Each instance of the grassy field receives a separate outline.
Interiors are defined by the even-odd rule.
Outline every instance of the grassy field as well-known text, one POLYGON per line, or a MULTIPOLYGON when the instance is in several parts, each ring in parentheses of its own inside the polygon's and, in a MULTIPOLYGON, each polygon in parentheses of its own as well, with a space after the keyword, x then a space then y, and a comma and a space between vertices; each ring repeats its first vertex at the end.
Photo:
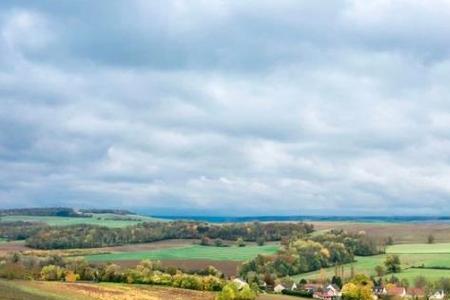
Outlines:
POLYGON ((142 222, 146 222, 159 221, 159 219, 149 217, 132 215, 126 216, 122 216, 106 214, 97 214, 92 217, 85 218, 71 217, 42 216, 4 216, 0 218, 1 222, 19 221, 40 222, 53 226, 73 225, 78 224, 87 224, 100 225, 110 227, 124 227, 142 222), (130 220, 110 219, 114 217, 129 217, 138 219, 140 220, 130 220))
MULTIPOLYGON (((394 275, 400 278, 406 278, 410 280, 420 275, 427 276, 431 281, 443 277, 450 277, 450 270, 426 269, 436 267, 445 267, 450 268, 450 243, 443 243, 441 244, 409 244, 389 246, 385 251, 389 254, 373 256, 365 257, 356 257, 356 262, 352 264, 348 264, 344 266, 344 276, 350 276, 351 268, 353 266, 355 273, 363 273, 369 275, 375 275, 374 268, 378 265, 383 265, 386 255, 391 254, 395 254, 399 255, 402 264, 403 272, 394 275), (412 268, 412 267, 424 266, 425 269, 412 268)), ((320 271, 313 272, 297 275, 293 277, 296 280, 303 278, 307 279, 320 278, 320 271)), ((334 268, 327 268, 322 271, 326 277, 333 277, 335 270, 334 268)))
POLYGON ((193 245, 190 246, 147 251, 131 252, 120 252, 107 254, 103 254, 87 256, 88 261, 104 261, 127 260, 141 260, 145 259, 158 260, 192 260, 196 259, 205 260, 231 260, 238 261, 247 260, 253 258, 259 254, 273 254, 277 252, 280 247, 276 245, 254 246, 238 247, 234 246, 228 247, 219 247, 207 246, 193 245))
POLYGON ((407 254, 415 254, 438 253, 450 253, 450 243, 438 243, 434 244, 402 244, 390 246, 386 249, 386 253, 407 254))

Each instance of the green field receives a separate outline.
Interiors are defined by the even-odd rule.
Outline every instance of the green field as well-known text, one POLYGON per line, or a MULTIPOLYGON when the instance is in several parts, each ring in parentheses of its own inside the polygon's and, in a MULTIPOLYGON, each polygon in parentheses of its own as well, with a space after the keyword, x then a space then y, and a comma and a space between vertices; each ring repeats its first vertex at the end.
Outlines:
MULTIPOLYGON (((396 277, 400 279, 406 279, 411 283, 413 283, 415 278, 419 276, 424 276, 427 280, 434 281, 439 279, 443 277, 450 278, 450 270, 427 269, 420 269, 414 268, 412 269, 406 269, 399 273, 396 273, 395 276, 396 277)), ((385 277, 389 278, 392 275, 386 275, 385 277)))
POLYGON ((434 244, 402 244, 390 246, 386 249, 386 253, 407 254, 414 254, 437 253, 450 253, 450 243, 438 243, 434 244))
POLYGON ((228 247, 218 247, 194 245, 192 246, 147 251, 135 252, 121 252, 106 254, 91 255, 86 257, 89 261, 106 261, 129 260, 142 260, 146 259, 155 260, 208 260, 224 260, 241 261, 251 259, 260 254, 273 254, 277 252, 279 248, 277 245, 254 246, 238 247, 234 246, 228 247))
POLYGON ((59 226, 81 224, 88 224, 105 226, 110 227, 125 227, 130 225, 134 225, 138 223, 145 222, 160 221, 159 219, 143 216, 132 215, 122 216, 107 214, 97 214, 92 217, 80 218, 82 217, 68 217, 46 216, 4 216, 0 218, 0 222, 23 221, 36 222, 40 222, 45 223, 52 226, 59 226), (114 217, 129 217, 138 219, 140 220, 110 220, 114 217))
MULTIPOLYGON (((403 271, 394 276, 401 278, 413 279, 421 274, 432 280, 442 277, 450 277, 450 270, 428 269, 426 268, 441 267, 445 267, 450 268, 450 243, 442 243, 440 244, 406 244, 389 246, 386 250, 387 254, 365 257, 355 257, 356 262, 344 266, 344 276, 350 276, 352 264, 355 272, 356 273, 363 273, 369 275, 375 275, 374 268, 378 265, 383 265, 386 255, 395 253, 400 257, 403 271), (412 268, 412 267, 424 266, 425 269, 412 268)), ((320 275, 320 271, 315 271, 294 276, 295 281, 302 278, 309 279, 318 278, 320 275)), ((335 267, 322 269, 327 277, 332 277, 335 271, 335 267)))

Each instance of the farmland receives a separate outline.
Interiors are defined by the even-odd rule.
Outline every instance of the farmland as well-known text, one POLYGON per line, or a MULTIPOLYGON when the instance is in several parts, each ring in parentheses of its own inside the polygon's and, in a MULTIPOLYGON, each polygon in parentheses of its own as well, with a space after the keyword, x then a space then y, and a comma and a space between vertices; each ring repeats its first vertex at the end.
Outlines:
MULTIPOLYGON (((210 300, 214 299, 216 294, 212 292, 203 292, 184 289, 164 287, 160 286, 138 285, 107 283, 101 283, 97 284, 91 283, 72 283, 52 282, 30 281, 12 281, 0 280, 0 291, 1 299, 8 300, 100 300, 104 299, 113 300, 120 300, 124 299, 133 300, 164 300, 168 299, 179 300, 210 300)), ((280 295, 272 295, 262 294, 257 297, 257 300, 302 300, 303 298, 280 295)))
POLYGON ((145 259, 156 260, 219 260, 242 261, 253 258, 259 254, 273 254, 277 252, 280 247, 276 245, 254 246, 239 247, 235 246, 225 247, 217 247, 207 246, 194 245, 190 246, 147 251, 131 252, 120 252, 107 254, 103 254, 87 256, 88 261, 97 261, 95 262, 106 261, 129 260, 141 260, 145 259))
MULTIPOLYGON (((173 232, 194 233, 185 237, 136 243, 126 241, 122 243, 100 243, 98 248, 87 247, 83 248, 74 247, 65 249, 49 248, 38 249, 25 246, 23 241, 5 242, 0 240, 0 254, 19 250, 26 256, 33 256, 42 258, 58 255, 70 261, 74 257, 85 257, 92 266, 101 270, 102 264, 113 262, 119 273, 124 272, 129 268, 135 268, 143 260, 161 261, 159 265, 163 270, 176 268, 183 273, 205 271, 209 266, 213 266, 228 278, 236 275, 244 262, 255 258, 258 254, 272 255, 272 260, 281 247, 279 241, 265 241, 263 246, 257 246, 255 241, 245 241, 245 247, 238 247, 236 240, 243 232, 247 234, 252 232, 254 224, 231 224, 209 225, 208 230, 227 228, 231 231, 213 231, 222 234, 217 238, 210 238, 206 247, 199 244, 203 241, 196 232, 201 226, 189 226, 179 222, 173 222, 175 227, 164 227, 172 223, 150 223, 142 226, 141 233, 150 232, 173 232), (246 229, 230 236, 228 232, 235 232, 239 225, 246 229), (222 247, 214 244, 215 240, 221 240, 222 247), (221 239, 223 233, 227 238, 221 239)), ((324 222, 316 225, 317 230, 304 238, 319 241, 321 236, 334 226, 356 234, 347 238, 356 239, 367 236, 374 239, 378 245, 371 254, 359 254, 364 256, 355 256, 355 262, 346 264, 354 257, 344 261, 344 278, 348 278, 353 274, 362 273, 375 276, 375 267, 384 264, 387 255, 394 254, 400 256, 402 271, 394 275, 400 279, 406 278, 412 283, 417 276, 422 275, 431 281, 450 276, 450 252, 449 228, 447 224, 417 224, 417 231, 413 224, 329 222, 324 222), (438 242, 434 244, 424 243, 431 233, 438 242), (395 244, 390 246, 384 246, 387 237, 393 237, 395 244), (374 255, 379 249, 385 250, 386 254, 374 255), (418 231, 417 236, 410 232, 418 231)), ((29 282, 18 284, 16 280, 7 283, 0 282, 0 294, 13 296, 22 295, 21 298, 5 298, 12 299, 72 299, 102 299, 102 297, 114 299, 162 299, 166 298, 175 299, 180 290, 169 287, 145 286, 136 285, 140 281, 133 281, 134 284, 125 284, 125 279, 120 279, 121 284, 104 283, 98 284, 83 283, 29 282)), ((106 225, 113 228, 103 228, 94 241, 105 237, 105 233, 115 237, 110 231, 125 231, 130 236, 137 237, 135 227, 123 228, 129 225, 133 225, 142 220, 153 221, 157 219, 131 215, 96 214, 94 217, 18 216, 2 216, 2 221, 22 220, 45 223, 56 226, 49 229, 56 231, 66 229, 61 225, 74 225, 81 224, 106 225)), ((335 273, 335 268, 331 267, 293 276, 293 280, 331 278, 335 273)), ((183 294, 182 299, 214 299, 214 293, 186 291, 193 294, 183 294)), ((283 300, 292 298, 280 295, 259 295, 258 300, 283 300)), ((81 242, 85 238, 76 231, 63 235, 67 239, 78 233, 81 242)), ((271 227, 277 230, 283 227, 271 227)), ((166 236, 154 236, 160 239, 166 236)), ((384 278, 391 278, 390 273, 384 278)), ((304 246, 310 246, 305 241, 304 246)), ((276 275, 280 278, 286 275, 276 275)))
MULTIPOLYGON (((441 244, 404 244, 389 246, 386 250, 386 255, 381 255, 362 257, 355 257, 356 262, 344 266, 344 276, 350 276, 352 266, 355 273, 363 273, 369 275, 375 275, 374 268, 378 265, 383 265, 385 259, 387 254, 396 254, 400 257, 403 271, 394 275, 400 279, 405 278, 410 280, 420 275, 425 276, 430 280, 434 280, 443 277, 450 277, 450 270, 434 269, 437 268, 450 268, 450 243, 443 243, 441 244)), ((292 278, 298 280, 302 278, 309 279, 318 278, 322 276, 330 277, 334 275, 334 268, 325 268, 322 272, 318 271, 297 275, 292 278)))
POLYGON ((190 290, 156 286, 134 285, 105 283, 99 284, 73 283, 50 282, 30 281, 8 281, 0 280, 0 291, 1 299, 16 300, 22 299, 33 300, 75 300, 107 299, 116 300, 123 299, 136 300, 140 299, 145 300, 174 299, 201 300, 214 299, 214 293, 208 292, 192 291, 190 290))
POLYGON ((386 249, 386 253, 407 254, 416 254, 439 253, 450 253, 450 243, 439 243, 435 244, 406 244, 392 245, 386 249))
POLYGON ((143 222, 161 221, 158 219, 144 216, 130 215, 121 216, 110 214, 95 214, 91 217, 69 217, 47 216, 23 216, 19 215, 9 216, 2 216, 0 219, 1 222, 8 222, 21 221, 36 222, 45 223, 51 226, 60 226, 82 224, 98 225, 116 228, 125 227, 130 225, 134 225, 143 222))
POLYGON ((403 223, 381 222, 347 222, 341 221, 333 222, 329 221, 327 222, 312 222, 316 230, 316 234, 325 231, 332 229, 342 229, 351 232, 364 232, 369 236, 381 242, 386 240, 388 238, 392 238, 395 244, 407 244, 426 243, 429 235, 433 235, 436 243, 450 243, 450 223, 403 223))

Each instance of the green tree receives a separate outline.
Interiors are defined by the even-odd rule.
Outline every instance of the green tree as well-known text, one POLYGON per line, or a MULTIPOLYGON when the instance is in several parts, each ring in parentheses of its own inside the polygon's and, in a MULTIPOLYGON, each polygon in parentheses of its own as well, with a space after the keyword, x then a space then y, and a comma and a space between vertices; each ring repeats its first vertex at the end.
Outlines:
POLYGON ((201 238, 200 245, 206 246, 209 246, 211 242, 209 238, 207 236, 204 236, 201 238))
POLYGON ((238 247, 245 247, 246 245, 243 239, 241 237, 237 239, 236 244, 238 247))
POLYGON ((265 240, 264 237, 261 237, 257 238, 256 242, 258 246, 263 246, 265 244, 265 240))
POLYGON ((394 240, 393 239, 391 236, 388 236, 388 237, 385 242, 385 243, 387 246, 392 245, 394 244, 394 240))
POLYGON ((400 286, 405 287, 403 288, 408 288, 410 285, 409 280, 406 278, 402 278, 400 281, 400 286))
POLYGON ((433 244, 435 241, 435 239, 433 235, 431 234, 430 234, 427 239, 428 244, 433 244))
POLYGON ((377 265, 374 270, 375 270, 376 273, 378 277, 381 277, 385 275, 385 268, 383 266, 379 265, 377 265))
POLYGON ((236 285, 232 283, 228 283, 230 284, 225 285, 221 292, 217 295, 216 300, 252 300, 256 299, 256 293, 248 286, 246 286, 239 291, 236 285))
POLYGON ((401 264, 400 259, 398 255, 391 255, 387 256, 384 263, 386 268, 389 273, 399 273, 401 270, 401 264))
POLYGON ((239 292, 235 284, 231 283, 225 285, 220 293, 217 295, 216 300, 235 300, 239 293, 239 292))
POLYGON ((422 288, 426 287, 428 283, 426 278, 423 276, 419 276, 414 279, 414 286, 417 288, 422 288))
POLYGON ((64 278, 65 274, 65 270, 62 268, 58 266, 52 265, 46 265, 48 266, 44 266, 41 271, 41 279, 43 280, 52 281, 56 281, 61 280, 64 278))

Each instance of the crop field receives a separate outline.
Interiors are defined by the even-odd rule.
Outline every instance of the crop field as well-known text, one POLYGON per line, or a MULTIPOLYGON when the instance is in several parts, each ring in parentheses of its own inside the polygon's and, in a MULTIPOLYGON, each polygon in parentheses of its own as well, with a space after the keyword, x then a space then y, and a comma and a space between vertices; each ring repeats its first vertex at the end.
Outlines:
POLYGON ((124 299, 133 300, 162 300, 169 299, 180 300, 184 299, 189 300, 210 300, 214 299, 215 294, 210 292, 204 292, 158 286, 118 284, 108 283, 95 284, 81 283, 45 282, 37 281, 10 281, 0 280, 0 295, 2 300, 89 300, 94 299, 99 300, 103 299, 114 300, 120 300, 124 299))
MULTIPOLYGON (((2 300, 100 300, 104 299, 111 300, 165 300, 169 299, 174 300, 210 300, 214 299, 216 294, 212 292, 205 292, 174 288, 159 286, 122 284, 112 283, 74 283, 52 282, 30 281, 20 281, 16 280, 12 281, 0 280, 0 295, 2 300)), ((262 294, 257 297, 257 300, 301 300, 307 298, 294 297, 282 295, 276 295, 262 294)))
POLYGON ((366 232, 368 236, 378 240, 383 241, 390 237, 394 240, 395 244, 403 244, 426 243, 429 235, 431 234, 434 236, 436 243, 450 243, 450 223, 401 223, 379 222, 330 222, 310 222, 319 233, 331 229, 343 229, 350 232, 366 232))
POLYGON ((276 245, 254 246, 239 247, 235 246, 227 247, 219 247, 207 246, 193 245, 184 247, 163 249, 147 251, 129 252, 121 252, 106 254, 92 255, 85 257, 90 261, 100 262, 101 261, 132 260, 141 260, 145 259, 156 260, 221 260, 242 261, 254 258, 259 254, 273 254, 277 252, 280 247, 276 245))
POLYGON ((36 222, 40 222, 45 223, 51 226, 61 226, 68 225, 85 224, 100 225, 110 227, 125 227, 130 225, 134 225, 142 222, 146 222, 159 221, 159 219, 149 217, 132 215, 127 216, 123 216, 104 214, 98 214, 91 217, 68 217, 46 216, 4 216, 0 218, 0 222, 23 221, 36 222), (119 219, 126 217, 134 218, 137 220, 133 220, 119 219))

